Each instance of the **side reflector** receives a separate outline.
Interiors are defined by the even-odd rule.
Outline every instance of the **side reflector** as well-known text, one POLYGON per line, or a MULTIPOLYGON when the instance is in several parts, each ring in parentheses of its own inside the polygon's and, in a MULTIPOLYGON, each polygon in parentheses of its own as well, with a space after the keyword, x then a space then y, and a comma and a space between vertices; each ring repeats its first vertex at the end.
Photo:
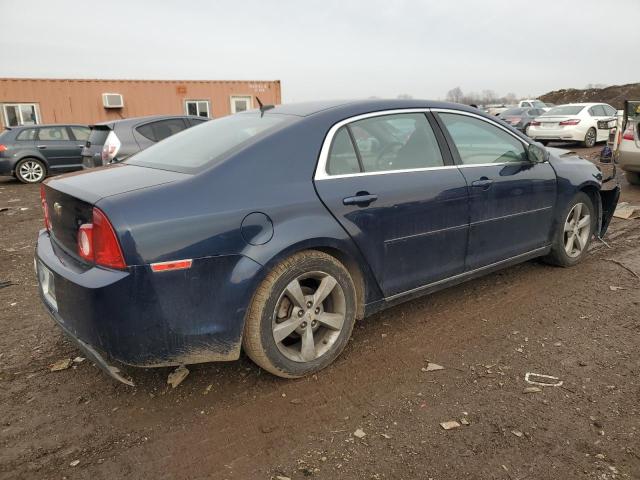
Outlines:
POLYGON ((151 268, 153 272, 158 272, 187 269, 191 268, 192 264, 192 259, 186 259, 184 260, 172 261, 164 262, 160 262, 151 264, 151 268))

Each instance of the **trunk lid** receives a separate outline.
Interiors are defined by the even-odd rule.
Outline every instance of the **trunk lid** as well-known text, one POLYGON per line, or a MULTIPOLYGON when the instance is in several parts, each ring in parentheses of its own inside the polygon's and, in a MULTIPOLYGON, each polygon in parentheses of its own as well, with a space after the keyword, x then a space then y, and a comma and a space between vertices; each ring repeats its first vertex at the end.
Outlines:
POLYGON ((537 117, 536 121, 540 122, 540 128, 555 128, 559 127, 560 122, 574 119, 579 120, 579 118, 574 116, 562 115, 552 116, 542 115, 544 116, 537 117))
POLYGON ((77 172, 49 179, 44 185, 47 206, 51 223, 51 234, 54 241, 72 255, 77 257, 77 234, 80 225, 92 222, 93 213, 93 206, 103 198, 128 192, 160 185, 191 177, 187 174, 124 164, 117 164, 112 166, 77 172))
POLYGON ((83 166, 86 168, 94 168, 103 165, 102 156, 102 150, 107 137, 112 130, 111 125, 95 125, 91 127, 91 132, 84 148, 83 148, 81 153, 83 166))

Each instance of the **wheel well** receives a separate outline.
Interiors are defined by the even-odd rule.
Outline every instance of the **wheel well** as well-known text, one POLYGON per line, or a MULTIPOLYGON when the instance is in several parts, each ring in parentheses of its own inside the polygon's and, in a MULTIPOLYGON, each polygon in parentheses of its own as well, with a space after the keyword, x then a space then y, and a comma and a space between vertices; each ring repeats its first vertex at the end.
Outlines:
POLYGON ((349 256, 345 254, 341 251, 335 248, 329 247, 316 247, 312 250, 317 250, 332 256, 342 263, 348 271, 352 278, 355 286, 357 299, 356 300, 356 318, 360 320, 364 318, 365 290, 364 277, 358 263, 349 256))
POLYGON ((591 200, 593 205, 596 210, 596 214, 598 219, 598 226, 595 228, 599 228, 599 223, 600 221, 602 208, 600 195, 599 190, 595 187, 591 185, 586 185, 579 190, 586 194, 591 200))

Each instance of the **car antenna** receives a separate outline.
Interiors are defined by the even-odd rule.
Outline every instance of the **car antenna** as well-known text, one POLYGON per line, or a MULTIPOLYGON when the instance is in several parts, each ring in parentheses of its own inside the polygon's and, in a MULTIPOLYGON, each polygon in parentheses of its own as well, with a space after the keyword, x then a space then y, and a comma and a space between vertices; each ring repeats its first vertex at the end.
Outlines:
POLYGON ((263 115, 265 111, 275 108, 275 106, 273 105, 264 105, 260 99, 256 95, 256 99, 259 105, 259 108, 261 112, 261 116, 263 115))

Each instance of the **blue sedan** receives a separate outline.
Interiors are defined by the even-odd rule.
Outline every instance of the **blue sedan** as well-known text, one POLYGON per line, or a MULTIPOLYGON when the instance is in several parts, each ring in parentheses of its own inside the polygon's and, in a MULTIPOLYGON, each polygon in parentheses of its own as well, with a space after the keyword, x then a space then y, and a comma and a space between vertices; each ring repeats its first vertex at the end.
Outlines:
POLYGON ((94 361, 113 377, 131 384, 117 364, 152 367, 238 359, 242 348, 257 365, 281 377, 298 377, 316 372, 333 362, 347 344, 355 321, 387 307, 539 256, 560 267, 576 265, 585 255, 591 239, 604 236, 619 196, 619 187, 602 190, 603 176, 596 166, 566 151, 546 149, 500 121, 462 105, 413 100, 372 100, 269 106, 208 122, 164 140, 119 165, 49 179, 41 188, 46 228, 39 233, 35 260, 43 303, 56 322, 94 361))

